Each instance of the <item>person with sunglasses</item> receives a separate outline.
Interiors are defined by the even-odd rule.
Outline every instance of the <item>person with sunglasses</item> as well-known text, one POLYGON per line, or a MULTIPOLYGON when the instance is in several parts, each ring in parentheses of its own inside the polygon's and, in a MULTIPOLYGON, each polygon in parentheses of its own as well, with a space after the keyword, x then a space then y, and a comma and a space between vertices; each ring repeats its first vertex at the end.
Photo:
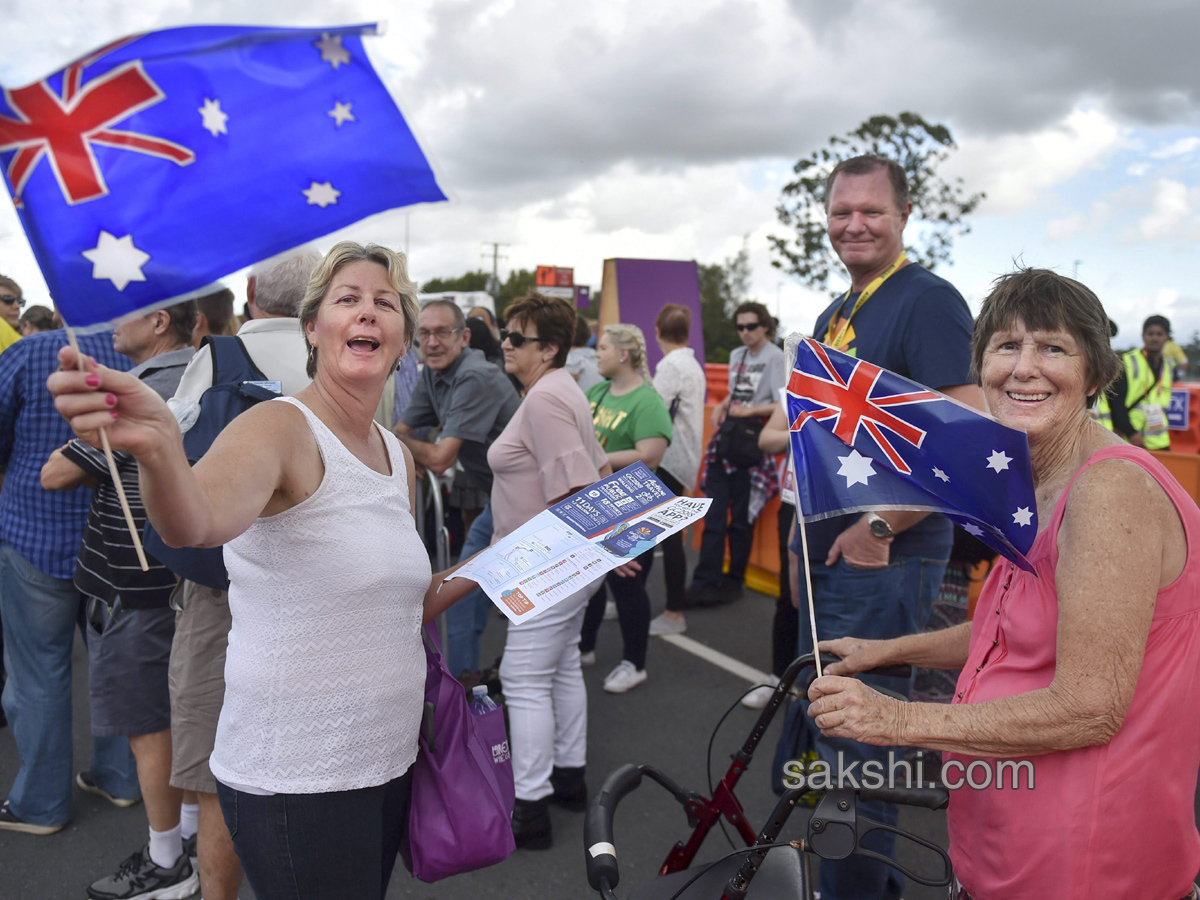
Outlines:
MULTIPOLYGON (((553 504, 613 471, 596 437, 589 403, 565 367, 574 334, 576 312, 566 301, 534 294, 515 300, 507 309, 507 329, 501 332, 506 369, 519 378, 527 390, 523 402, 487 453, 493 476, 490 507, 494 517, 493 543, 553 504)), ((579 641, 586 603, 602 582, 597 581, 566 597, 529 622, 509 625, 500 671, 508 710, 516 800, 512 820, 516 846, 543 850, 551 845, 550 801, 583 812, 587 797, 584 775, 587 729, 587 695, 581 670, 579 641)))
MULTIPOLYGON (((487 503, 493 477, 487 462, 487 450, 507 425, 521 402, 505 374, 488 362, 483 351, 469 347, 470 335, 462 309, 449 298, 426 301, 419 315, 416 337, 425 362, 410 401, 393 430, 412 453, 416 462, 439 475, 456 472, 449 505, 460 509, 468 532, 460 554, 464 560, 488 546, 492 530, 492 515, 487 503), (437 443, 416 438, 414 431, 431 425, 440 428, 437 443)), ((488 623, 492 603, 484 592, 476 590, 447 611, 446 662, 454 676, 480 671, 480 638, 488 623)))
MULTIPOLYGON (((729 394, 714 408, 711 418, 714 433, 707 450, 703 489, 713 502, 706 516, 699 561, 694 571, 686 605, 694 607, 712 606, 735 601, 741 596, 744 575, 753 542, 753 519, 750 515, 752 472, 756 467, 724 459, 717 449, 723 423, 727 417, 756 419, 764 423, 778 404, 778 393, 786 381, 786 363, 783 352, 772 340, 776 321, 762 304, 748 300, 736 308, 733 319, 743 345, 731 352, 729 366, 729 394), (730 559, 728 573, 723 572, 727 536, 730 559)), ((773 487, 775 481, 769 476, 764 482, 773 487)))
POLYGON ((26 304, 20 287, 15 281, 8 277, 0 275, 0 353, 20 339, 21 334, 18 328, 21 315, 21 310, 26 304))

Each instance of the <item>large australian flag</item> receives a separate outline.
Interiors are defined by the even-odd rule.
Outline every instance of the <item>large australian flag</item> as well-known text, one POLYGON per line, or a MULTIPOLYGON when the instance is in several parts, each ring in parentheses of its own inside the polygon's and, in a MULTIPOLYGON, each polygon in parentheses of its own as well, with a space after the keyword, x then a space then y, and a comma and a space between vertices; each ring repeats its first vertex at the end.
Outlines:
POLYGON ((135 35, 107 45, 37 83, 4 91, 0 107, 0 166, 54 300, 69 325, 85 328, 186 295, 233 271, 384 210, 446 199, 422 150, 365 53, 361 35, 376 32, 373 25, 318 29, 194 26, 135 35))
POLYGON ((1037 534, 1037 510, 1026 434, 1009 428, 949 398, 873 364, 854 358, 808 338, 798 345, 795 364, 787 385, 787 407, 799 500, 806 522, 871 509, 928 510, 945 514, 1005 557, 1032 571, 1026 556, 1037 534))

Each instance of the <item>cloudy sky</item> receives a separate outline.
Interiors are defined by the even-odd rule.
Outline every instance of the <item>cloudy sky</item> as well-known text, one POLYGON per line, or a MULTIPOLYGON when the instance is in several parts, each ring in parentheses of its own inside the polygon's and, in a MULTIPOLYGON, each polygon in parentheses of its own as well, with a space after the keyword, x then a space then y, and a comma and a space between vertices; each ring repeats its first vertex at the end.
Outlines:
MULTIPOLYGON (((951 127, 960 147, 947 169, 989 196, 973 218, 973 233, 956 243, 954 264, 943 270, 976 309, 991 279, 1019 260, 1073 274, 1095 289, 1131 343, 1151 311, 1169 315, 1180 338, 1200 328, 1200 286, 1193 261, 1200 246, 1200 67, 1195 50, 1200 11, 1194 0, 1058 0, 893 0, 684 0, 606 0, 590 4, 545 0, 414 0, 404 4, 356 0, 0 0, 0 86, 21 87, 111 39, 136 31, 195 23, 322 25, 387 20, 385 36, 367 39, 370 53, 431 158, 453 202, 378 216, 344 235, 409 247, 413 274, 420 280, 486 266, 484 241, 506 242, 501 270, 545 264, 575 267, 577 283, 599 285, 603 258, 622 256, 720 261, 736 253, 747 235, 757 298, 780 310, 786 326, 808 329, 825 300, 772 268, 765 235, 778 230, 773 209, 795 160, 872 115, 912 110, 951 127)), ((9 200, 0 202, 0 271, 15 276, 35 302, 49 299, 9 200)))

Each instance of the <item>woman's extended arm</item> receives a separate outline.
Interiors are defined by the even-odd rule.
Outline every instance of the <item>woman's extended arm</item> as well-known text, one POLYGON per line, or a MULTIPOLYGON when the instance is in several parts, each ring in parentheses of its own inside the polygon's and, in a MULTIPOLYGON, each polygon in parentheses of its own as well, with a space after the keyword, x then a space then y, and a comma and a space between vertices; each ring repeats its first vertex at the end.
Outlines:
POLYGON ((953 670, 962 668, 967 661, 971 624, 965 623, 936 631, 907 635, 898 638, 885 640, 871 640, 852 637, 820 642, 820 649, 841 657, 840 661, 824 668, 826 675, 849 675, 884 666, 907 665, 930 669, 953 670))
POLYGON ((1106 743, 1120 730, 1136 688, 1159 589, 1179 575, 1185 558, 1182 526, 1170 499, 1144 470, 1124 460, 1108 460, 1092 466, 1075 481, 1058 536, 1059 559, 1055 575, 1059 606, 1055 675, 1048 687, 986 702, 951 705, 904 703, 880 695, 859 682, 834 676, 814 681, 810 713, 825 733, 875 744, 903 744, 995 757, 1028 756, 1106 743), (1158 567, 1138 565, 1135 560, 1164 560, 1158 567))
POLYGON ((651 437, 636 441, 633 449, 608 453, 608 461, 614 472, 639 461, 643 462, 651 469, 656 469, 660 464, 669 443, 665 437, 651 437))
POLYGON ((106 429, 112 448, 129 452, 138 460, 142 499, 149 518, 165 541, 174 546, 213 546, 224 542, 245 530, 271 498, 280 480, 282 466, 277 448, 291 446, 295 441, 278 440, 280 411, 270 409, 284 404, 261 404, 227 427, 195 469, 189 466, 175 418, 156 392, 133 376, 98 366, 89 359, 84 373, 76 370, 77 355, 68 347, 58 355, 64 369, 47 379, 57 408, 80 438, 93 446, 100 446, 100 428, 106 429))

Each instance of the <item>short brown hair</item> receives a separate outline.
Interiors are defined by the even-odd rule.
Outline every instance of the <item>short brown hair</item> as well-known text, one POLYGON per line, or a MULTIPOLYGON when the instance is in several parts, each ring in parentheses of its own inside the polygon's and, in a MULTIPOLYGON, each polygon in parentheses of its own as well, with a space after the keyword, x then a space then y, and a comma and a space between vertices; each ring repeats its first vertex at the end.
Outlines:
POLYGON ((552 363, 553 368, 560 368, 564 366, 573 341, 576 317, 575 309, 566 301, 535 293, 514 300, 505 310, 506 325, 515 322, 534 325, 540 341, 556 345, 557 351, 552 363))
POLYGON ((376 244, 361 245, 351 241, 337 243, 312 271, 299 311, 300 325, 309 354, 306 370, 310 378, 316 374, 317 351, 308 341, 306 324, 316 320, 320 305, 336 274, 345 265, 359 261, 375 262, 387 270, 390 286, 398 292, 404 324, 406 347, 414 340, 418 315, 417 285, 408 276, 406 269, 406 258, 404 254, 376 244))
POLYGON ((866 154, 841 161, 835 166, 826 179, 824 191, 825 205, 827 211, 835 179, 841 174, 854 175, 868 175, 880 169, 885 170, 892 188, 894 201, 898 212, 902 213, 909 200, 909 191, 906 172, 896 161, 873 154, 866 154))
POLYGON ((691 313, 689 309, 678 304, 668 303, 661 308, 656 320, 656 327, 663 340, 673 344, 686 344, 689 338, 691 325, 691 313))
POLYGON ((1032 331, 1067 331, 1078 343, 1083 355, 1090 392, 1087 397, 1088 407, 1093 404, 1096 397, 1110 385, 1121 369, 1121 363, 1110 343, 1110 321, 1098 297, 1083 284, 1046 269, 1024 268, 997 278, 983 304, 974 326, 971 349, 971 373, 979 382, 984 353, 994 333, 1020 322, 1032 331))
POLYGON ((226 335, 236 333, 236 328, 230 329, 234 314, 234 295, 230 289, 222 287, 214 292, 196 299, 197 311, 206 317, 209 332, 214 335, 226 335))
POLYGON ((737 306, 733 315, 733 321, 736 325, 737 317, 742 314, 754 313, 767 333, 768 337, 772 336, 776 329, 777 323, 766 307, 761 303, 754 301, 745 301, 737 306))
POLYGON ((13 279, 3 275, 0 275, 0 288, 5 288, 13 292, 19 297, 23 297, 23 293, 19 285, 13 279))

